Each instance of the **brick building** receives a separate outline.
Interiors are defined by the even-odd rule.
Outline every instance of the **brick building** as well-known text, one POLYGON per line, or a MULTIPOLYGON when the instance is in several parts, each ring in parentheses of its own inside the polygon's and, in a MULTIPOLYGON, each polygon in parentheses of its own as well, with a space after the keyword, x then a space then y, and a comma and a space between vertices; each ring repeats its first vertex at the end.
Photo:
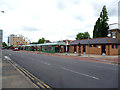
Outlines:
POLYGON ((76 40, 71 42, 69 48, 69 52, 71 53, 75 53, 73 52, 79 53, 79 52, 83 54, 89 54, 104 55, 102 54, 107 55, 116 55, 120 54, 120 29, 112 29, 114 30, 110 30, 111 37, 110 35, 110 37, 100 38, 86 39, 76 40))
POLYGON ((111 29, 110 31, 109 29, 110 32, 111 37, 110 35, 111 38, 116 38, 120 40, 120 29, 111 29))

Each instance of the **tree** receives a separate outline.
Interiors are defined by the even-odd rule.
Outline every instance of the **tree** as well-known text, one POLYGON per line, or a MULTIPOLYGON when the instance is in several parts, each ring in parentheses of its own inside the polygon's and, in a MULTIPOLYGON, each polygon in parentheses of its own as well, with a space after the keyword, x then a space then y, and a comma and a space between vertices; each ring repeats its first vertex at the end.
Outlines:
POLYGON ((83 32, 85 33, 78 33, 76 36, 76 40, 81 39, 85 39, 90 38, 90 36, 88 32, 83 32))
POLYGON ((102 10, 100 14, 100 16, 96 22, 94 26, 93 34, 93 38, 102 37, 107 37, 108 33, 108 31, 109 27, 107 22, 109 18, 108 19, 107 9, 106 11, 106 6, 104 5, 102 10))
POLYGON ((2 44, 3 47, 6 47, 7 45, 4 41, 2 44))
POLYGON ((13 45, 9 46, 12 47, 13 47, 13 45))
POLYGON ((88 32, 84 32, 84 39, 90 38, 90 34, 88 32))
POLYGON ((33 43, 29 43, 32 44, 38 44, 38 42, 31 42, 33 43))
POLYGON ((33 42, 29 44, 40 44, 45 42, 45 40, 46 39, 42 38, 37 41, 39 42, 33 42))
POLYGON ((43 38, 38 40, 38 44, 44 43, 45 39, 43 38))

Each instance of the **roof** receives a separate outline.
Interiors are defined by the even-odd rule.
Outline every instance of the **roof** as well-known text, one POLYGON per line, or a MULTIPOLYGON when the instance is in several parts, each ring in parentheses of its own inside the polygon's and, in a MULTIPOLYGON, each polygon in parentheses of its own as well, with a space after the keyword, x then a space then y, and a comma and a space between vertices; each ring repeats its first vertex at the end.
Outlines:
POLYGON ((71 42, 70 45, 78 45, 79 43, 82 44, 118 44, 119 41, 120 42, 120 40, 118 41, 116 38, 111 38, 105 37, 107 38, 95 38, 91 39, 87 40, 89 39, 76 40, 71 42))
POLYGON ((115 31, 115 30, 119 32, 120 34, 120 29, 116 28, 117 29, 112 29, 108 30, 111 32, 111 31, 115 31))
POLYGON ((109 29, 115 29, 119 28, 120 23, 119 25, 119 23, 111 23, 113 24, 109 24, 109 29))
POLYGON ((65 42, 53 42, 51 43, 47 43, 41 44, 37 44, 37 46, 41 46, 50 45, 66 45, 65 42))
POLYGON ((52 45, 66 45, 65 42, 51 42, 53 43, 48 43, 38 44, 34 44, 24 45, 20 45, 23 46, 39 46, 52 45))

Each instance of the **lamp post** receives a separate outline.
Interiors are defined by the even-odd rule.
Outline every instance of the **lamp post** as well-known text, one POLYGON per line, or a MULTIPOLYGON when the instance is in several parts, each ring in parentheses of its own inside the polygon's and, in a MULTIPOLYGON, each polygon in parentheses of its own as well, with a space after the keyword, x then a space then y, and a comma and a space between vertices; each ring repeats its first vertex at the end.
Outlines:
POLYGON ((68 46, 68 40, 66 40, 66 54, 68 50, 67 44, 68 46))
MULTIPOLYGON (((0 30, 0 66, 2 66, 2 46, 3 34, 3 30, 0 30)), ((2 83, 2 76, 0 76, 0 83, 2 83)), ((0 84, 0 89, 2 89, 2 84, 0 84)), ((1 67, 0 72, 2 75, 2 69, 1 67)), ((4 13, 4 11, 0 11, 3 13, 4 13)))
MULTIPOLYGON (((0 56, 2 51, 1 50, 2 46, 3 34, 3 30, 0 30, 0 56)), ((4 11, 0 11, 0 12, 4 13, 4 11)))

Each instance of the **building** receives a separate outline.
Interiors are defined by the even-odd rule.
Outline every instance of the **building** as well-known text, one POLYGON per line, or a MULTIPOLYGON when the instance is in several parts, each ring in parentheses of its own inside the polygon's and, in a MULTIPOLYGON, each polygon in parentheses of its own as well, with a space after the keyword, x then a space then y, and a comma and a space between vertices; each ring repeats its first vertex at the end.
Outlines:
POLYGON ((69 50, 70 53, 74 53, 89 54, 104 55, 116 55, 120 54, 120 29, 111 29, 110 32, 111 36, 110 34, 110 37, 98 38, 87 39, 75 40, 70 43, 69 50))
POLYGON ((22 45, 18 45, 20 49, 20 50, 33 51, 39 51, 51 53, 59 52, 63 53, 64 51, 64 46, 66 45, 65 42, 52 42, 50 43, 36 44, 22 45))
POLYGON ((64 52, 69 52, 69 43, 73 41, 74 40, 70 40, 66 39, 67 40, 63 40, 61 41, 65 42, 66 45, 64 47, 64 52))
POLYGON ((8 37, 8 44, 9 46, 14 45, 12 46, 23 45, 28 45, 29 41, 28 42, 27 38, 23 37, 25 36, 12 34, 8 37))
POLYGON ((0 45, 2 45, 2 41, 3 35, 3 30, 0 30, 0 45))
POLYGON ((2 46, 2 42, 3 34, 3 30, 0 30, 0 60, 2 57, 2 51, 1 50, 2 46))
POLYGON ((69 50, 70 53, 75 53, 73 52, 79 53, 79 49, 80 51, 80 53, 83 54, 89 54, 104 55, 118 55, 118 48, 120 48, 120 45, 118 44, 118 40, 114 39, 116 38, 111 38, 105 37, 107 38, 98 38, 88 39, 90 40, 86 39, 80 40, 76 40, 70 43, 69 50))
POLYGON ((120 32, 119 23, 112 23, 114 24, 110 24, 109 27, 110 28, 109 31, 109 35, 108 36, 112 38, 115 38, 120 40, 120 32))
POLYGON ((50 43, 52 41, 48 40, 45 40, 44 43, 50 43))
POLYGON ((111 37, 110 35, 111 38, 115 38, 119 40, 120 40, 120 29, 111 29, 110 32, 111 37))

